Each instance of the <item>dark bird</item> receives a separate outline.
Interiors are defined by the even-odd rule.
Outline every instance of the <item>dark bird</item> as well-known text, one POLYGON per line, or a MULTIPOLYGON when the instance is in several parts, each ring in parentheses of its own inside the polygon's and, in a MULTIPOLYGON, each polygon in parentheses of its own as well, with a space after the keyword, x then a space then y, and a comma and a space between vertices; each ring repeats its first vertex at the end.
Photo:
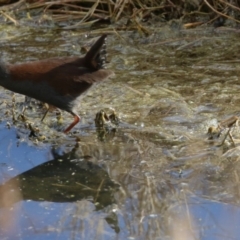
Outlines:
POLYGON ((51 58, 47 59, 18 64, 8 64, 0 63, 0 85, 10 90, 36 99, 68 112, 73 115, 74 119, 72 123, 65 129, 64 133, 67 133, 81 120, 77 112, 78 107, 81 95, 89 89, 93 85, 106 79, 114 74, 112 71, 104 69, 104 67, 106 60, 106 43, 105 41, 107 36, 105 33, 96 41, 83 58, 75 57, 51 58))

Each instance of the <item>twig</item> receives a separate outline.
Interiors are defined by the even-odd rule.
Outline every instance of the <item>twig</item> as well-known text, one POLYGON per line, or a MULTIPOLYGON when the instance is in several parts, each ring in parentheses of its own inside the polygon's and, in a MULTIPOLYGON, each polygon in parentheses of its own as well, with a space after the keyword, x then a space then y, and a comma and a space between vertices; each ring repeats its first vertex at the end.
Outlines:
POLYGON ((216 13, 224 17, 232 20, 236 22, 240 23, 240 21, 239 21, 236 19, 232 18, 232 17, 222 13, 218 11, 210 5, 207 1, 208 0, 204 0, 204 1, 209 8, 216 13))

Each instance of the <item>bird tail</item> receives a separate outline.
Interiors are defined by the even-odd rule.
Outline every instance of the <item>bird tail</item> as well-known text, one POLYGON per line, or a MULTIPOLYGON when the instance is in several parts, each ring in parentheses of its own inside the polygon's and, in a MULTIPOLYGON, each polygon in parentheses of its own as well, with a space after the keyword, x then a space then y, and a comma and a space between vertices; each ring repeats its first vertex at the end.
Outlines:
POLYGON ((89 67, 97 70, 100 69, 105 68, 106 60, 106 54, 107 56, 106 47, 106 41, 107 35, 105 34, 103 34, 93 45, 90 49, 86 54, 84 58, 85 62, 88 66, 89 67))

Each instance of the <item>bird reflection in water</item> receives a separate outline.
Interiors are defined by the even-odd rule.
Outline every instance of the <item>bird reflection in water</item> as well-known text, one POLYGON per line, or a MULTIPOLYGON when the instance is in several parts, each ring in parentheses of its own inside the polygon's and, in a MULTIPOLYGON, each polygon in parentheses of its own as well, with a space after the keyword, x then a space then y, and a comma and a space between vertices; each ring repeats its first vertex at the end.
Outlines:
MULTIPOLYGON (((30 200, 38 202, 42 202, 44 201, 58 203, 70 203, 84 201, 89 201, 93 203, 96 211, 103 210, 115 203, 114 193, 118 191, 120 185, 112 180, 104 168, 91 161, 94 159, 90 156, 83 156, 79 157, 77 151, 77 147, 74 147, 71 151, 62 154, 58 154, 58 150, 52 149, 53 160, 47 162, 37 166, 9 180, 0 186, 0 213, 4 213, 5 209, 9 209, 14 208, 14 204, 23 200, 30 200)), ((12 213, 8 216, 1 214, 0 219, 0 223, 3 229, 10 232, 14 225, 14 215, 14 211, 7 211, 12 213), (3 220, 5 224, 2 224, 3 220)), ((105 219, 110 226, 117 232, 119 232, 117 217, 112 211, 105 219)), ((76 219, 76 212, 73 213, 76 219)))

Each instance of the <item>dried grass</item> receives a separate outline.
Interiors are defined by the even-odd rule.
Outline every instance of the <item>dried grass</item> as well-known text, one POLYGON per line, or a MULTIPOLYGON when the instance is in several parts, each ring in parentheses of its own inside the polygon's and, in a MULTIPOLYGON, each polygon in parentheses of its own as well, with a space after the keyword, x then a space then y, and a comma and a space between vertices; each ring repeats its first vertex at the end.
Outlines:
POLYGON ((240 23, 239 17, 240 15, 240 1, 212 0, 193 0, 189 1, 179 0, 101 0, 68 0, 50 1, 46 0, 38 1, 32 1, 20 0, 12 4, 7 4, 1 7, 0 8, 1 16, 17 25, 18 20, 13 17, 9 12, 13 12, 17 13, 27 11, 31 17, 32 12, 37 10, 39 14, 39 21, 41 20, 43 15, 47 15, 55 23, 57 23, 71 20, 78 21, 78 23, 75 22, 74 26, 86 25, 86 22, 97 22, 104 21, 107 23, 118 23, 123 18, 127 18, 127 24, 131 23, 130 25, 140 31, 148 34, 148 30, 144 28, 142 22, 146 21, 153 16, 160 16, 165 22, 174 19, 181 19, 187 24, 186 27, 195 27, 204 23, 210 23, 215 22, 219 19, 229 20, 233 22, 240 23))

